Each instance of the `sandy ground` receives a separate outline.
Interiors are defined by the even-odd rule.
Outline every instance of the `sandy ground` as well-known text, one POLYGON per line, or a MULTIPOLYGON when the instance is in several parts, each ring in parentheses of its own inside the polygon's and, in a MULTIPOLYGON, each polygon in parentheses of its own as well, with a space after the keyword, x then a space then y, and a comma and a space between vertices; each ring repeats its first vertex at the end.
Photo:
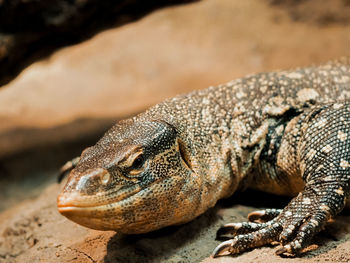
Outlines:
MULTIPOLYGON (((209 258, 211 252, 220 243, 214 239, 216 231, 223 223, 244 221, 249 212, 265 207, 282 207, 289 201, 283 198, 250 192, 235 195, 230 199, 219 202, 217 206, 195 220, 185 225, 171 227, 144 235, 126 236, 116 233, 90 230, 74 224, 58 214, 55 203, 60 186, 54 183, 57 169, 63 162, 79 153, 81 149, 90 144, 115 120, 132 114, 167 97, 194 89, 203 88, 254 72, 288 68, 321 62, 350 54, 350 28, 347 18, 328 20, 313 14, 312 21, 300 19, 309 13, 299 6, 295 11, 291 5, 268 5, 268 1, 252 0, 241 1, 223 0, 206 0, 187 5, 169 8, 155 12, 141 20, 123 27, 102 32, 86 42, 60 50, 48 59, 35 63, 22 72, 17 79, 0 89, 0 216, 0 262, 268 262, 350 262, 350 213, 346 211, 335 220, 314 242, 319 248, 298 258, 282 258, 274 255, 275 248, 269 247, 258 249, 233 257, 214 259, 209 258), (82 118, 87 118, 83 124, 78 121, 82 118)), ((341 5, 336 12, 332 9, 328 18, 341 10, 341 5)), ((305 6, 313 11, 311 2, 305 6)))
POLYGON ((207 262, 323 262, 350 262, 350 216, 345 214, 338 216, 332 224, 315 239, 315 243, 319 248, 306 254, 299 258, 282 258, 274 255, 275 248, 269 247, 260 248, 234 257, 210 258, 210 253, 220 241, 215 241, 215 232, 223 223, 244 221, 246 214, 262 207, 281 207, 289 200, 282 198, 277 199, 273 196, 249 191, 245 193, 238 194, 227 200, 221 201, 217 206, 195 220, 185 225, 169 227, 149 234, 125 236, 111 231, 106 232, 91 230, 77 225, 60 216, 55 207, 55 198, 61 186, 51 185, 36 200, 24 202, 0 215, 1 224, 0 229, 0 262, 207 262))

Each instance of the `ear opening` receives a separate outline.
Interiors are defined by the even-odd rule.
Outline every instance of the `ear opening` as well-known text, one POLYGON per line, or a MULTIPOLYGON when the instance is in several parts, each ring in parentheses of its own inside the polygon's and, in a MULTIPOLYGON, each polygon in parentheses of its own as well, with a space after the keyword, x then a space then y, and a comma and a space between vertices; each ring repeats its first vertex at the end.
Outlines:
POLYGON ((185 144, 181 139, 177 139, 179 150, 180 156, 184 163, 187 168, 193 171, 191 161, 190 156, 188 152, 185 144))

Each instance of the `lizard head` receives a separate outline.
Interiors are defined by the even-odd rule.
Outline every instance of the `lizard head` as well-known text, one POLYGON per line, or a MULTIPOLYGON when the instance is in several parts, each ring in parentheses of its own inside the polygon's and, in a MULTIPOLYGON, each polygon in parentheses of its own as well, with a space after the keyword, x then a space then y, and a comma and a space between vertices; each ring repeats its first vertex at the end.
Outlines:
POLYGON ((143 121, 127 120, 117 124, 108 131, 95 145, 84 150, 77 165, 70 173, 66 184, 59 196, 57 202, 59 212, 71 220, 86 227, 101 230, 115 230, 119 232, 128 234, 148 232, 172 224, 187 222, 198 215, 195 210, 198 206, 197 202, 198 198, 188 198, 188 196, 194 197, 197 185, 191 166, 188 150, 179 137, 176 128, 164 121, 143 121))

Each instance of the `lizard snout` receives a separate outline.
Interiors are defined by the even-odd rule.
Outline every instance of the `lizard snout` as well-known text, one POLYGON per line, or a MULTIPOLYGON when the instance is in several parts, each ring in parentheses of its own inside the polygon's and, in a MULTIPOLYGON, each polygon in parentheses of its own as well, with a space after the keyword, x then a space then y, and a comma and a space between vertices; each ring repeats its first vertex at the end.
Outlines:
POLYGON ((60 212, 69 208, 67 207, 88 207, 93 204, 97 205, 102 202, 103 202, 102 198, 98 198, 98 193, 103 193, 106 186, 111 180, 111 175, 106 169, 100 168, 95 169, 91 169, 82 174, 77 173, 73 170, 70 175, 67 183, 63 190, 59 195, 57 199, 57 206, 60 212))

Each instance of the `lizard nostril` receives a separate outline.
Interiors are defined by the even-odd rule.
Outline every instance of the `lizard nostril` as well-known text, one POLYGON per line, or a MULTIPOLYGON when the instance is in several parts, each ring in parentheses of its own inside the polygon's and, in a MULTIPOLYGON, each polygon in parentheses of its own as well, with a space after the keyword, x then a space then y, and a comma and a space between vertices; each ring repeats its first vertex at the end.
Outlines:
POLYGON ((104 185, 108 184, 109 180, 110 182, 110 177, 111 177, 109 173, 107 172, 105 172, 105 173, 101 175, 101 183, 104 185))

